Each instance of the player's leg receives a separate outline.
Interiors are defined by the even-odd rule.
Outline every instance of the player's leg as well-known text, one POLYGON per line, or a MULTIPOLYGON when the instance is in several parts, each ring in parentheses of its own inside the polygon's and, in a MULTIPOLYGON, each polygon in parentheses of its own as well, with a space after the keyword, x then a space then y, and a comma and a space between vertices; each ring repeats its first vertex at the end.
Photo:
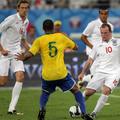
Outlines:
POLYGON ((0 59, 0 67, 1 65, 0 70, 0 86, 3 86, 7 83, 8 79, 8 74, 10 62, 9 59, 5 58, 6 59, 0 59))
POLYGON ((102 94, 98 100, 96 105, 92 113, 93 113, 94 116, 96 113, 101 111, 101 110, 104 106, 108 99, 109 94, 111 94, 111 90, 112 92, 114 88, 115 90, 115 88, 118 84, 119 82, 119 78, 116 78, 116 75, 112 74, 106 77, 104 85, 102 90, 102 94))
POLYGON ((104 106, 108 99, 109 94, 111 93, 111 89, 109 87, 105 86, 104 85, 102 92, 101 96, 100 96, 94 109, 92 113, 91 114, 92 117, 95 118, 97 113, 101 111, 101 110, 104 106))
POLYGON ((38 120, 44 120, 45 119, 46 109, 46 105, 49 99, 50 94, 54 92, 56 87, 55 82, 53 81, 47 81, 42 79, 42 84, 41 82, 42 88, 42 92, 40 98, 40 107, 38 115, 38 120))
POLYGON ((15 73, 16 81, 12 91, 12 95, 11 100, 8 111, 9 114, 13 114, 16 110, 16 107, 18 100, 19 99, 22 88, 23 83, 24 79, 24 66, 22 61, 17 61, 13 59, 11 62, 11 67, 14 73, 15 73))
POLYGON ((75 81, 70 74, 68 74, 65 79, 66 80, 62 80, 63 83, 62 84, 61 83, 59 87, 64 91, 70 90, 73 94, 77 103, 80 107, 81 111, 83 115, 83 119, 88 120, 92 120, 92 118, 91 118, 86 114, 86 110, 85 101, 83 96, 81 92, 80 92, 78 87, 75 81))

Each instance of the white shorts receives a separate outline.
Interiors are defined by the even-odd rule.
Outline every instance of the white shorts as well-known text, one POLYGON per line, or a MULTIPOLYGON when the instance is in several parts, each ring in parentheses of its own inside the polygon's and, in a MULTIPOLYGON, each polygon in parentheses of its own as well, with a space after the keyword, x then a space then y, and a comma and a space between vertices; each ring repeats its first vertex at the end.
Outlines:
POLYGON ((9 70, 10 68, 14 73, 18 71, 23 71, 24 73, 25 69, 24 71, 24 66, 23 61, 17 61, 16 59, 7 57, 1 57, 0 60, 0 76, 8 76, 9 70))
POLYGON ((101 73, 98 73, 94 74, 94 75, 92 79, 91 79, 86 88, 88 88, 93 89, 97 91, 101 89, 103 86, 104 85, 108 87, 112 90, 118 85, 119 81, 117 78, 117 75, 115 74, 109 74, 101 73))

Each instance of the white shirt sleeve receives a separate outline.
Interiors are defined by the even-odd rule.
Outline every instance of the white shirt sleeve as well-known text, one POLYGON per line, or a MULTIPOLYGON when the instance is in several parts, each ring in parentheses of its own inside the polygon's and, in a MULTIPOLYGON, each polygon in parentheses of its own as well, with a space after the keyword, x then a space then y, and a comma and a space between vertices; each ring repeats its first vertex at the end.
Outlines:
POLYGON ((10 16, 6 18, 0 25, 0 32, 2 32, 6 30, 7 28, 11 26, 12 23, 13 25, 14 21, 14 17, 12 16, 10 16))
POLYGON ((83 35, 88 36, 90 36, 92 33, 94 29, 95 25, 95 21, 93 21, 89 23, 83 32, 83 35))
POLYGON ((89 56, 91 58, 94 60, 96 59, 97 49, 98 48, 94 46, 92 49, 92 50, 89 56))

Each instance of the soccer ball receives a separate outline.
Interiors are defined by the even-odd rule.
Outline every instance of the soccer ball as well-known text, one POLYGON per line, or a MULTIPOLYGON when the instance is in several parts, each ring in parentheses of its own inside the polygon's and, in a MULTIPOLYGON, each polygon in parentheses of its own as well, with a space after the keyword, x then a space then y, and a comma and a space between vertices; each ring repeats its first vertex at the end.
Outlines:
POLYGON ((80 117, 81 115, 81 111, 79 106, 77 105, 75 106, 71 106, 69 109, 69 113, 72 118, 80 117))

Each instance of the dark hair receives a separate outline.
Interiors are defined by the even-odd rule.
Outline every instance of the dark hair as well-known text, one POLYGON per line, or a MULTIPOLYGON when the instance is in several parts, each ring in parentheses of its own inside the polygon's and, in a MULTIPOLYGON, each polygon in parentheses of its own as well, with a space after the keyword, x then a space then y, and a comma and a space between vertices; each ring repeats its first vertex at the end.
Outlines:
POLYGON ((108 14, 109 12, 110 11, 106 8, 100 8, 99 11, 99 15, 102 10, 103 10, 107 12, 108 14))
POLYGON ((43 30, 46 31, 53 31, 54 27, 54 24, 52 20, 48 19, 46 19, 43 23, 43 30))
POLYGON ((29 5, 28 8, 30 8, 30 5, 29 1, 27 0, 20 0, 19 2, 18 0, 17 7, 18 9, 22 3, 27 3, 29 5))
POLYGON ((105 23, 103 23, 100 28, 103 28, 108 27, 110 33, 111 32, 112 32, 111 26, 109 24, 105 23))

